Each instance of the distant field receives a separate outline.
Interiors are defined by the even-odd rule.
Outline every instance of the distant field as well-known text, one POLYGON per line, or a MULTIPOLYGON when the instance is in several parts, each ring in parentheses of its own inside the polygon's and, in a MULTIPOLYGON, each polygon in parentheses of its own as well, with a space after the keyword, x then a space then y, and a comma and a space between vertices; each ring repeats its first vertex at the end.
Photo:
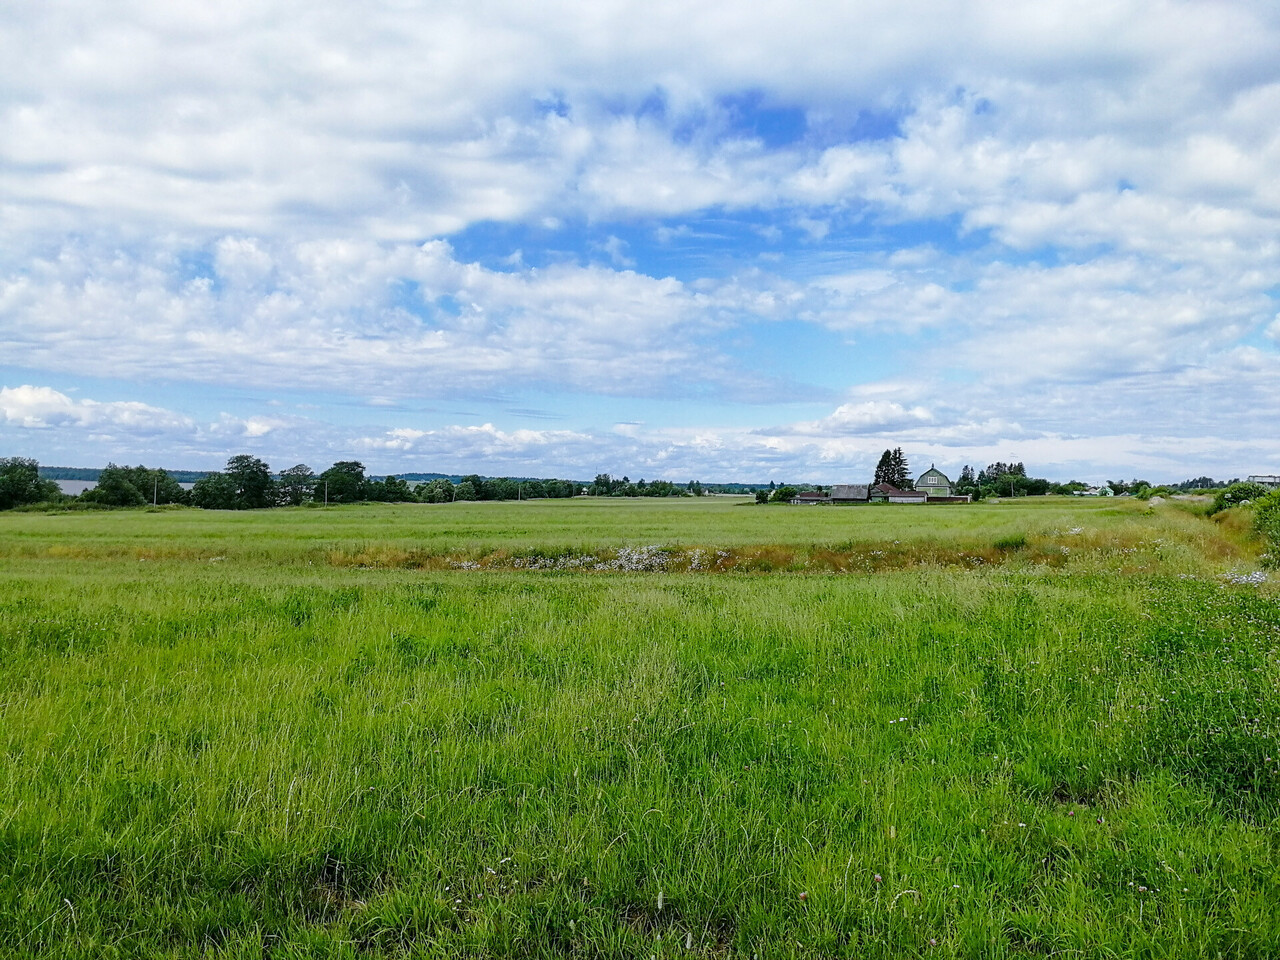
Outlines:
POLYGON ((1280 954, 1280 603, 1275 582, 1250 582, 1258 556, 1242 514, 1209 519, 1174 505, 1044 499, 966 507, 760 508, 725 500, 649 502, 586 501, 282 510, 230 515, 187 510, 0 516, 0 956, 107 957, 1268 957, 1280 954), (654 572, 617 572, 646 556, 654 572))
POLYGON ((971 505, 899 506, 756 506, 743 498, 717 497, 700 499, 650 500, 594 499, 357 506, 323 509, 293 508, 239 513, 180 509, 54 514, 13 514, 0 518, 0 556, 117 556, 134 552, 193 558, 235 554, 238 558, 289 562, 314 558, 310 551, 377 548, 480 555, 492 551, 585 551, 619 546, 720 547, 779 545, 802 548, 874 543, 992 543, 1006 536, 1053 537, 1079 526, 1104 536, 1126 529, 1140 538, 1143 530, 1178 528, 1178 536, 1201 538, 1213 531, 1176 508, 1163 509, 1161 522, 1139 502, 1050 497, 971 505))

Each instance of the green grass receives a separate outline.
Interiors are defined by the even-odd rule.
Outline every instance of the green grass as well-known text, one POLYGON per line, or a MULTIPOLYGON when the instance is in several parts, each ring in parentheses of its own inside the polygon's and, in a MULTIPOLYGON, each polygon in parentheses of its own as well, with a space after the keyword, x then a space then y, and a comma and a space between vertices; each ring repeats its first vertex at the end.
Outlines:
POLYGON ((900 957, 1271 957, 1280 944, 1279 606, 1274 582, 1236 586, 1219 575, 1257 565, 1246 524, 1139 505, 1050 501, 954 508, 752 508, 720 501, 630 504, 581 502, 215 514, 181 511, 0 517, 0 955, 78 957, 900 957), (514 558, 613 555, 621 547, 653 544, 682 557, 698 547, 779 564, 647 573, 512 570, 514 558), (897 556, 871 572, 839 573, 831 557, 897 556), (488 569, 435 569, 429 559, 481 558, 488 569))

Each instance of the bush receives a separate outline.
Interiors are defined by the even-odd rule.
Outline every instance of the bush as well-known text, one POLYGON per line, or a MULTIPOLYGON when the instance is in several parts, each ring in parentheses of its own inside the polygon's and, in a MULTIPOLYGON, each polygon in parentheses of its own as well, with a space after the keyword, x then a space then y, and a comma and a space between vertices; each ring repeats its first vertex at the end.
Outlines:
POLYGON ((1027 544, 1027 540, 1025 534, 1012 534, 997 539, 994 543, 995 550, 1006 551, 1017 550, 1025 548, 1027 544))
POLYGON ((1250 502, 1265 497, 1268 493, 1268 488, 1258 483, 1242 482, 1237 482, 1217 492, 1210 513, 1213 514, 1248 501, 1250 502))
POLYGON ((1280 490, 1274 490, 1258 500, 1255 505, 1254 528, 1263 540, 1267 550, 1267 562, 1272 566, 1280 566, 1280 490))

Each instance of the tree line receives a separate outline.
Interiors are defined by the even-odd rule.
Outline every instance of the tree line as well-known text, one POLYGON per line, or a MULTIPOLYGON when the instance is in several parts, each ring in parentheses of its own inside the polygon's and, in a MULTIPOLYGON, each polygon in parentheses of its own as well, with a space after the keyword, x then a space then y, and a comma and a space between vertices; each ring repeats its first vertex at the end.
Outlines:
POLYGON ((266 462, 250 454, 231 456, 223 470, 203 474, 188 491, 169 471, 142 466, 119 466, 112 463, 98 472, 96 486, 75 497, 64 495, 54 480, 41 477, 37 460, 24 458, 0 458, 0 510, 35 503, 79 504, 112 507, 179 504, 209 509, 240 510, 312 504, 339 504, 359 502, 410 502, 433 503, 568 498, 584 493, 595 496, 632 497, 702 496, 708 491, 699 480, 683 485, 664 480, 631 482, 627 476, 618 480, 607 474, 598 474, 594 482, 586 485, 567 479, 491 478, 473 474, 460 477, 456 482, 442 476, 414 486, 398 476, 371 478, 360 461, 340 461, 317 475, 307 464, 299 464, 275 474, 266 462))
MULTIPOLYGON (((360 461, 340 461, 318 475, 307 464, 299 464, 273 475, 267 463, 248 454, 230 457, 224 470, 207 474, 111 464, 97 472, 97 486, 75 498, 62 494, 55 480, 42 476, 37 460, 19 457, 0 458, 0 510, 40 503, 128 506, 180 504, 213 509, 253 509, 291 505, 364 502, 441 502, 565 498, 581 494, 609 497, 655 497, 702 496, 714 493, 754 494, 759 502, 787 502, 804 490, 823 489, 805 484, 769 484, 767 490, 755 484, 706 484, 692 479, 683 485, 664 480, 634 482, 603 473, 587 484, 564 479, 492 478, 471 474, 454 481, 442 476, 414 486, 401 477, 370 478, 360 461), (198 476, 191 491, 186 490, 179 481, 198 476)), ((1061 483, 1029 476, 1023 463, 995 462, 976 472, 966 464, 952 492, 976 498, 1076 493, 1089 487, 1080 481, 1061 483)), ((1142 479, 1108 481, 1113 492, 1142 498, 1184 492, 1214 492, 1239 484, 1238 480, 1220 481, 1204 476, 1157 487, 1142 479)), ((904 490, 913 484, 907 459, 900 447, 883 451, 872 483, 887 482, 904 490)), ((61 467, 56 475, 90 480, 96 471, 61 467)))
POLYGON ((656 497, 703 496, 710 491, 699 481, 691 480, 684 486, 665 480, 648 481, 641 479, 633 483, 627 476, 617 479, 606 473, 597 475, 592 483, 586 489, 587 494, 591 496, 624 497, 656 497))

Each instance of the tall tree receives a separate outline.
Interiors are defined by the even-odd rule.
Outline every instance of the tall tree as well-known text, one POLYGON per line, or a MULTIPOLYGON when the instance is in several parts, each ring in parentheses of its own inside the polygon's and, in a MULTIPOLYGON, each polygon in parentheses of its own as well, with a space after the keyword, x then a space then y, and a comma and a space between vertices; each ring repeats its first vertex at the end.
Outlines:
POLYGON ((172 475, 161 469, 150 469, 140 464, 138 466, 121 468, 130 481, 142 495, 147 503, 165 504, 180 503, 184 504, 189 502, 189 495, 172 475))
POLYGON ((415 498, 413 490, 402 477, 394 476, 387 476, 384 480, 382 486, 382 495, 385 502, 397 503, 412 502, 415 498))
POLYGON ((455 493, 454 486, 451 481, 445 478, 437 478, 418 488, 417 493, 420 500, 427 503, 447 503, 453 501, 455 493))
POLYGON ((293 505, 300 505, 310 498, 315 479, 315 475, 309 466, 305 464, 298 464, 284 471, 280 475, 278 483, 280 493, 285 503, 293 505))
POLYGON ((276 498, 276 489, 268 465, 263 461, 246 453, 229 458, 226 465, 225 474, 236 487, 236 509, 257 509, 274 506, 276 498))
POLYGON ((883 483, 888 483, 892 484, 892 461, 893 455, 891 450, 886 449, 881 456, 875 469, 873 485, 877 485, 883 483))
MULTIPOLYGON (((100 473, 96 486, 81 495, 81 500, 106 506, 140 506, 151 502, 151 498, 143 494, 134 481, 131 469, 119 467, 113 463, 109 463, 100 473)), ((151 491, 151 484, 146 484, 149 494, 151 491)))
POLYGON ((364 498, 366 493, 365 468, 360 461, 342 461, 334 464, 316 479, 315 488, 315 498, 323 502, 326 498, 325 490, 327 485, 327 502, 332 503, 349 503, 358 501, 364 498))
POLYGON ((191 501, 195 506, 205 509, 229 510, 238 508, 237 499, 237 488, 235 482, 225 474, 220 472, 212 472, 196 481, 191 492, 191 501))
POLYGON ((901 447, 897 447, 891 452, 889 464, 889 478, 885 481, 900 489, 908 489, 912 483, 909 469, 909 465, 901 447))
POLYGON ((27 504, 58 499, 61 495, 58 485, 53 480, 42 480, 39 475, 39 465, 35 459, 14 457, 0 459, 0 511, 27 504))

